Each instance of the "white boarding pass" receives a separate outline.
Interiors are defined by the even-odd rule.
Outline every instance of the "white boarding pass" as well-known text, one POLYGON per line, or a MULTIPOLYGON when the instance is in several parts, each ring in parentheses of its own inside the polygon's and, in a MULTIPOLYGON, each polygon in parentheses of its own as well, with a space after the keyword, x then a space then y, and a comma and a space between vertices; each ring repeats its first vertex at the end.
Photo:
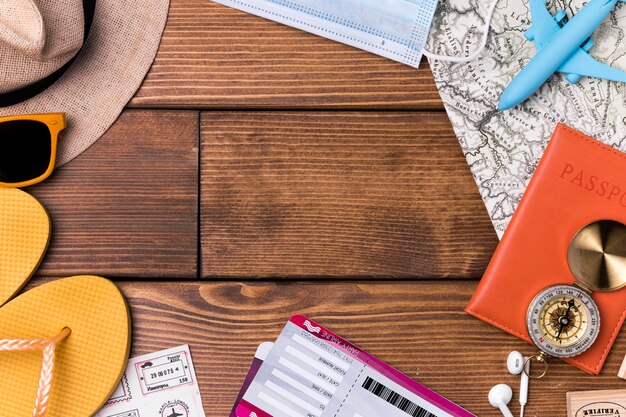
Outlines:
POLYGON ((235 413, 237 417, 451 417, 476 417, 471 413, 370 355, 304 316, 294 316, 286 326, 258 369, 254 369, 254 376, 241 400, 236 404, 235 413))

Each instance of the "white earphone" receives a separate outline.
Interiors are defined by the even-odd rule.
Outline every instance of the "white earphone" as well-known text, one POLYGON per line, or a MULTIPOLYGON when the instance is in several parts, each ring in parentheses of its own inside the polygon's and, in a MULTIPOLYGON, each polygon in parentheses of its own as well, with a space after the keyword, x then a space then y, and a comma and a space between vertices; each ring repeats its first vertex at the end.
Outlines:
POLYGON ((502 413, 505 417, 513 417, 513 415, 509 409, 508 405, 512 398, 512 390, 508 385, 504 384, 500 384, 493 387, 490 391, 488 397, 490 403, 494 408, 499 408, 502 413))
POLYGON ((512 351, 507 358, 507 368, 510 373, 514 375, 521 375, 519 399, 521 410, 520 417, 523 417, 524 412, 524 408, 527 403, 528 399, 529 376, 530 368, 530 361, 519 352, 517 351, 512 351))

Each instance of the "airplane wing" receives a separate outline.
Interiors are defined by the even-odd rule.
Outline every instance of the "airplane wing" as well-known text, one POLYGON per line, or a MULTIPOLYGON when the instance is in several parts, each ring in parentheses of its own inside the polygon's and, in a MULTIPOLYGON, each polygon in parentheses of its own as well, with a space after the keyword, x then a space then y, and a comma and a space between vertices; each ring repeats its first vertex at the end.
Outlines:
POLYGON ((532 24, 533 40, 535 41, 538 51, 546 43, 551 40, 554 35, 559 31, 561 27, 557 23, 546 7, 545 0, 529 0, 532 24))
POLYGON ((569 74, 573 74, 621 82, 626 82, 626 72, 619 70, 608 65, 600 63, 583 50, 580 47, 577 52, 560 67, 557 71, 569 74))

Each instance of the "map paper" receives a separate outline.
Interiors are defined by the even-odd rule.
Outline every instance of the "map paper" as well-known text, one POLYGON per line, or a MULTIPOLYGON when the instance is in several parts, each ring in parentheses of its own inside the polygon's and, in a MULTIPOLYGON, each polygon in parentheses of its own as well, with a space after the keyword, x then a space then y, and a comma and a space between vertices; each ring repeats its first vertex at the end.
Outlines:
MULTIPOLYGON (((622 151, 626 151, 626 90, 624 84, 584 77, 578 84, 572 85, 566 81, 564 74, 556 74, 530 99, 513 109, 503 112, 496 109, 500 94, 512 79, 535 54, 534 44, 523 37, 531 22, 528 2, 520 0, 500 0, 493 18, 487 49, 475 60, 469 63, 453 63, 429 60, 438 89, 498 236, 502 236, 540 159, 557 123, 561 122, 622 151)), ((438 54, 465 56, 477 49, 485 23, 484 18, 492 0, 441 0, 435 14, 427 49, 438 54)), ((595 59, 626 71, 626 7, 621 3, 593 35, 596 44, 589 52, 595 59)), ((546 7, 553 14, 564 8, 570 18, 586 3, 582 0, 562 1, 547 2, 546 7)))

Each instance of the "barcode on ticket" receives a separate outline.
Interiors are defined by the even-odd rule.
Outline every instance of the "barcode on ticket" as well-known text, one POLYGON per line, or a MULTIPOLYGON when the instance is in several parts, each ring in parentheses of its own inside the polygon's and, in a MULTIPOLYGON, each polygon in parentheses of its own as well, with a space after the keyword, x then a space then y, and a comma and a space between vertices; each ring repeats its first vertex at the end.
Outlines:
POLYGON ((437 417, 436 415, 429 412, 401 395, 369 377, 367 377, 362 386, 363 388, 404 412, 414 417, 437 417))

